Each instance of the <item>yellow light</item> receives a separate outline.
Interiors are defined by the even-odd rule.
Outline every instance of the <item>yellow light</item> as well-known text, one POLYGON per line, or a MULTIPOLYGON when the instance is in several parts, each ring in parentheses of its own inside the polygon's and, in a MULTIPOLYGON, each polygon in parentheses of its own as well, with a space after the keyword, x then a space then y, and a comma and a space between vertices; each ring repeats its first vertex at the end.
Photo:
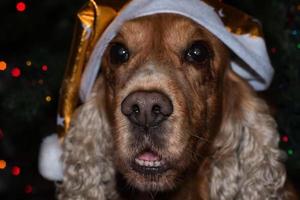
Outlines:
POLYGON ((6 168, 6 161, 2 160, 0 160, 0 169, 2 170, 6 168))
POLYGON ((27 62, 26 60, 26 65, 29 66, 33 65, 32 64, 32 63, 29 59, 27 62))
POLYGON ((0 61, 0 71, 2 71, 6 70, 7 66, 6 62, 2 61, 0 61))
POLYGON ((51 96, 46 96, 46 98, 45 98, 47 102, 50 102, 52 100, 51 96))
POLYGON ((40 79, 39 81, 38 79, 38 82, 41 86, 44 82, 44 80, 40 79))

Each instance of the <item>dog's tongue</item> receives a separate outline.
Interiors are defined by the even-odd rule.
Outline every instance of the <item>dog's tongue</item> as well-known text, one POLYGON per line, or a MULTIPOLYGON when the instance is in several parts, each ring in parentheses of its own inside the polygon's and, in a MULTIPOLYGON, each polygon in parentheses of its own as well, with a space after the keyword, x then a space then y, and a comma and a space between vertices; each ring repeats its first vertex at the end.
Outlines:
POLYGON ((146 152, 145 152, 139 155, 138 158, 139 160, 150 161, 157 161, 161 159, 159 157, 156 153, 148 151, 146 152))

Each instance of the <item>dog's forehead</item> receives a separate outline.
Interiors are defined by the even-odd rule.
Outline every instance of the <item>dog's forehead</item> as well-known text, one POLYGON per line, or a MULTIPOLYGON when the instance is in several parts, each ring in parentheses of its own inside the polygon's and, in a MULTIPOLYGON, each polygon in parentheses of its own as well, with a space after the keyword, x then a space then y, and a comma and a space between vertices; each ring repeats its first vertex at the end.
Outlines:
POLYGON ((128 21, 123 24, 117 37, 121 38, 128 44, 152 44, 156 42, 161 43, 172 45, 174 47, 178 46, 179 47, 184 46, 192 40, 217 40, 211 33, 201 26, 190 19, 186 17, 180 15, 174 14, 169 14, 158 14, 142 17, 128 21))

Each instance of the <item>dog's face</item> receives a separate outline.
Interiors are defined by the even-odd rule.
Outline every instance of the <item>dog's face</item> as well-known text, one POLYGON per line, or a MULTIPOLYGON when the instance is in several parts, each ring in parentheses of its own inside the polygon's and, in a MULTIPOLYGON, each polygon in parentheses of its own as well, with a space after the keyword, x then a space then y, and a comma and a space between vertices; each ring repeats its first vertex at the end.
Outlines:
POLYGON ((209 152, 214 138, 220 127, 222 104, 222 86, 225 70, 229 63, 229 54, 227 48, 215 37, 211 33, 192 21, 184 17, 172 14, 160 14, 140 18, 125 23, 118 34, 109 45, 103 57, 101 73, 105 81, 106 101, 106 110, 108 114, 114 140, 115 150, 114 155, 116 167, 125 177, 129 183, 143 191, 160 191, 174 188, 186 173, 194 169, 209 152))

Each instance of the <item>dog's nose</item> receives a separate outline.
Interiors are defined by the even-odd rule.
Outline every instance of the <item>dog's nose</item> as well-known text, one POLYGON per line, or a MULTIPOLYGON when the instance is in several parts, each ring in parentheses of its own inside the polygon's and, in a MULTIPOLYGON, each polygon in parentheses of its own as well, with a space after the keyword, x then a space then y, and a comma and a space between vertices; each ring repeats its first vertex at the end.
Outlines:
POLYGON ((171 100, 164 94, 159 92, 140 91, 129 94, 124 100, 121 105, 121 110, 124 115, 128 117, 131 122, 136 124, 140 126, 143 126, 147 128, 159 125, 162 122, 168 118, 172 114, 173 110, 173 106, 171 100))

